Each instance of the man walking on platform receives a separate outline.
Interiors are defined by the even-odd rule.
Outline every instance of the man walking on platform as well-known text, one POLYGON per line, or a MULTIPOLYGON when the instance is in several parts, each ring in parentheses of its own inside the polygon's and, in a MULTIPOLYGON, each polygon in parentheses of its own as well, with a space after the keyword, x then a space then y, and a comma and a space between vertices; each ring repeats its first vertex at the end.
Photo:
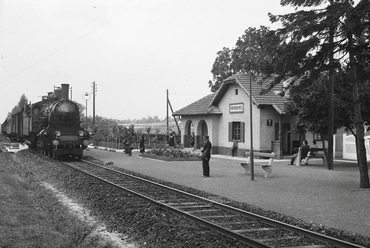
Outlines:
POLYGON ((209 140, 209 136, 207 135, 204 136, 205 141, 204 148, 201 150, 202 154, 201 156, 202 160, 203 173, 203 177, 209 177, 210 175, 210 170, 209 163, 211 156, 211 151, 212 145, 210 141, 209 140))

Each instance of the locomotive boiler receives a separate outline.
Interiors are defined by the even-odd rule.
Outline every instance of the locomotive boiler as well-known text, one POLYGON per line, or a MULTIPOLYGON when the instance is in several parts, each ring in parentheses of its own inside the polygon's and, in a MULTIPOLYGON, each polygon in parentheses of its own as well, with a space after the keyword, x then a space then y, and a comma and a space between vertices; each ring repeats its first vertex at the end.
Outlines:
POLYGON ((28 139, 31 143, 31 148, 37 149, 40 152, 56 159, 62 155, 69 155, 81 159, 83 154, 83 150, 87 148, 90 136, 88 132, 83 130, 80 125, 80 112, 77 104, 69 99, 69 84, 64 84, 56 88, 46 96, 42 98, 42 101, 24 106, 19 113, 12 115, 6 122, 8 126, 2 126, 3 131, 8 129, 7 135, 21 139, 28 139))

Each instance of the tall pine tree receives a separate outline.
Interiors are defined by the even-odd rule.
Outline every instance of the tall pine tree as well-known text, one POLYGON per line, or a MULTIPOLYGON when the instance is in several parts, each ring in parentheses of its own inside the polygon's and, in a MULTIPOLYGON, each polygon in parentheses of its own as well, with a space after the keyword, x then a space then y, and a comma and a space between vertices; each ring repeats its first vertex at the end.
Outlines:
POLYGON ((354 122, 356 129, 356 146, 358 161, 360 172, 360 188, 366 188, 370 187, 364 139, 364 120, 361 115, 361 107, 359 97, 359 85, 364 82, 359 82, 357 75, 357 64, 364 51, 364 45, 358 45, 365 42, 368 46, 369 40, 364 39, 363 35, 368 35, 368 18, 370 7, 369 1, 362 0, 355 6, 353 2, 349 0, 283 0, 280 2, 284 5, 288 4, 299 7, 309 7, 312 9, 298 11, 294 13, 278 16, 270 15, 271 21, 280 21, 284 26, 277 31, 277 35, 285 41, 284 45, 280 47, 279 55, 274 63, 278 65, 273 71, 278 74, 281 78, 294 78, 298 80, 291 80, 292 85, 297 84, 302 77, 310 79, 313 82, 319 79, 323 72, 328 72, 329 76, 328 97, 329 95, 329 115, 328 122, 329 146, 328 169, 333 169, 333 143, 332 136, 334 133, 334 80, 335 74, 342 70, 347 71, 348 82, 352 87, 352 102, 354 117, 354 122))

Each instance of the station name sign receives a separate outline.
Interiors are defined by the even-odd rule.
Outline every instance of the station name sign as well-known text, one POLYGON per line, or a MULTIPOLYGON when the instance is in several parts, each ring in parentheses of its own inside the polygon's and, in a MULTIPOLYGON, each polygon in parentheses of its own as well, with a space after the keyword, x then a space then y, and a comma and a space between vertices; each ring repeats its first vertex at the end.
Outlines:
POLYGON ((235 104, 230 104, 229 107, 229 113, 244 113, 244 103, 239 103, 235 104))

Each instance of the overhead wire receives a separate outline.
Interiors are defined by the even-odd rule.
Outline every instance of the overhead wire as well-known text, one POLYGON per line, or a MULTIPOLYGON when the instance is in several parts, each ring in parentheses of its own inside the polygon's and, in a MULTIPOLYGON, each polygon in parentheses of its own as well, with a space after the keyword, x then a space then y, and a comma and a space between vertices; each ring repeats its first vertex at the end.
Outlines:
MULTIPOLYGON (((57 9, 43 21, 41 25, 37 26, 32 32, 15 47, 9 53, 4 55, 4 61, 9 61, 7 60, 12 57, 10 56, 15 53, 13 52, 16 52, 19 47, 20 47, 27 41, 45 25, 58 10, 59 12, 60 7, 60 5, 58 9, 57 9)), ((12 44, 15 44, 15 42, 12 42, 12 44)))
MULTIPOLYGON (((142 67, 138 67, 135 71, 131 71, 130 73, 126 73, 123 75, 119 75, 108 78, 104 80, 104 83, 108 82, 117 81, 117 82, 108 85, 103 88, 106 90, 112 88, 121 83, 122 83, 121 79, 126 79, 137 75, 137 73, 145 71, 151 71, 156 69, 154 68, 162 67, 171 64, 176 63, 180 63, 197 55, 206 52, 202 49, 201 51, 195 52, 181 58, 176 57, 172 60, 165 63, 152 65, 147 65, 142 67)), ((106 22, 73 40, 67 44, 66 44, 40 59, 6 79, 2 82, 7 82, 19 75, 30 69, 53 56, 63 50, 69 47, 78 41, 93 33, 103 27, 112 20, 117 18, 121 15, 117 15, 106 22)), ((18 45, 20 46, 24 44, 28 39, 38 31, 39 28, 35 30, 25 39, 18 45)), ((125 11, 129 11, 135 8, 141 4, 141 1, 140 3, 131 8, 125 11)), ((50 19, 52 15, 51 15, 42 23, 44 24, 50 19)), ((54 13, 59 10, 58 8, 54 13)), ((215 54, 216 57, 216 51, 215 54)))
MULTIPOLYGON (((63 46, 59 48, 53 52, 46 56, 40 59, 22 70, 3 80, 3 83, 8 81, 21 74, 35 66, 47 59, 51 57, 57 53, 65 49, 83 38, 96 31, 108 24, 111 20, 115 19, 121 16, 122 15, 117 15, 99 26, 82 35, 76 39, 75 39, 66 45, 63 46)), ((140 5, 141 5, 142 2, 138 3, 138 4, 127 10, 126 11, 126 12, 131 10, 135 8, 140 5)))
MULTIPOLYGON (((193 57, 206 52, 203 48, 197 52, 195 51, 192 53, 186 56, 180 57, 176 57, 172 60, 168 60, 166 63, 162 63, 160 64, 156 63, 155 65, 147 65, 142 67, 138 67, 135 71, 131 71, 123 76, 117 76, 104 79, 104 83, 110 82, 124 78, 125 79, 132 77, 136 75, 140 72, 140 73, 152 71, 159 71, 155 68, 162 67, 163 67, 167 65, 172 65, 177 63, 181 63, 193 57)), ((118 81, 115 83, 111 83, 108 85, 104 86, 104 90, 108 90, 115 87, 119 84, 122 83, 118 81)), ((234 39, 229 41, 231 42, 230 43, 236 40, 234 39)), ((215 57, 216 59, 216 54, 217 52, 215 50, 215 57)), ((216 46, 215 49, 217 49, 216 46)))
MULTIPOLYGON (((19 12, 15 12, 20 14, 15 18, 13 22, 13 27, 10 23, 9 29, 8 27, 9 32, 5 31, 6 36, 7 35, 10 35, 17 29, 21 22, 21 20, 25 19, 31 8, 27 8, 27 5, 17 2, 24 8, 19 12)), ((12 44, 10 45, 13 46, 17 43, 14 40, 8 43, 12 44)), ((12 11, 12 10, 8 12, 11 12, 13 15, 15 11, 12 11)), ((14 9, 18 9, 18 6, 15 6, 14 9)), ((4 12, 5 10, 5 8, 6 4, 4 7, 4 12)), ((3 51, 6 51, 6 49, 3 49, 3 51)), ((7 55, 3 55, 5 56, 3 57, 7 57, 7 55)), ((5 19, 4 22, 6 21, 5 19)), ((4 54, 4 52, 2 53, 4 54)), ((4 16, 4 13, 3 14, 4 16)), ((22 31, 23 33, 23 30, 22 31)))

